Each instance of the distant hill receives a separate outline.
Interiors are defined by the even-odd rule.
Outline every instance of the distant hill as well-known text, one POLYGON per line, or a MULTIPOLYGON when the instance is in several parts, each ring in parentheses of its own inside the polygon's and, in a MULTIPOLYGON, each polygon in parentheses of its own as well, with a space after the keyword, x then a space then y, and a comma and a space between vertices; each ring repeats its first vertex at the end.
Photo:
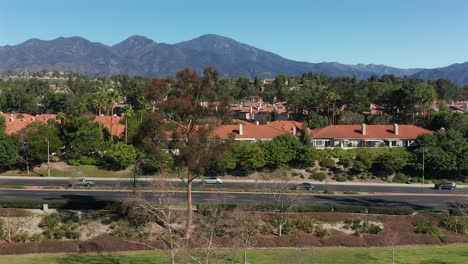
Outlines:
POLYGON ((210 34, 176 44, 157 43, 145 37, 135 35, 113 46, 109 46, 79 37, 59 38, 47 41, 36 39, 31 39, 17 45, 0 47, 0 72, 11 71, 18 72, 48 70, 71 71, 91 75, 103 75, 124 74, 150 76, 172 76, 185 67, 189 67, 201 73, 205 67, 210 66, 217 68, 223 77, 272 77, 279 73, 291 75, 300 75, 308 71, 334 76, 355 76, 359 78, 367 78, 373 75, 392 74, 399 76, 415 76, 424 69, 402 69, 381 65, 368 64, 347 65, 334 62, 312 63, 302 62, 286 59, 276 54, 247 45, 226 37, 210 34))
POLYGON ((452 81, 459 86, 468 85, 468 62, 458 64, 460 63, 450 65, 450 66, 439 68, 423 70, 410 76, 413 78, 429 79, 428 80, 443 78, 448 79, 452 81))

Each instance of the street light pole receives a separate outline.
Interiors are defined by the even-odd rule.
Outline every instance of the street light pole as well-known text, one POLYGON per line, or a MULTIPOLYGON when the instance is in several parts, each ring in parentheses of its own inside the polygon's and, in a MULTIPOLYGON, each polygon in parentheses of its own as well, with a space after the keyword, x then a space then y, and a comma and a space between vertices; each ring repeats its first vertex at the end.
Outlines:
POLYGON ((425 153, 427 150, 428 149, 423 149, 423 154, 422 169, 422 186, 424 189, 425 169, 425 153))
POLYGON ((50 147, 49 138, 47 138, 47 161, 48 173, 48 177, 50 177, 50 147))

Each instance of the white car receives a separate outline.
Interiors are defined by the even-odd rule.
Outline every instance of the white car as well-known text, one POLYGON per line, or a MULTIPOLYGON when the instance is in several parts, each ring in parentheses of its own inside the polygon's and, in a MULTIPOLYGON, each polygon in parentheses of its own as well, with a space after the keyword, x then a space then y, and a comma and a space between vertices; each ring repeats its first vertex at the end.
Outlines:
POLYGON ((221 184, 223 182, 220 178, 214 177, 215 178, 210 178, 203 180, 203 183, 208 184, 221 184))

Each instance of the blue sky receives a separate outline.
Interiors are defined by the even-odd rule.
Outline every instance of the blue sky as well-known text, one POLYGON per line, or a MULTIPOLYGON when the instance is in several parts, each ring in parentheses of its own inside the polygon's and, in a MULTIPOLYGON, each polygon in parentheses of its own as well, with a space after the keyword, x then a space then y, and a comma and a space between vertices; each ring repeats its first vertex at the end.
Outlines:
POLYGON ((223 35, 291 59, 311 62, 336 61, 347 64, 368 63, 383 64, 399 67, 440 67, 459 62, 468 61, 468 0, 289 0, 285 1, 263 0, 200 0, 196 1, 122 0, 39 0, 0 0, 0 45, 14 45, 33 37, 48 40, 63 36, 79 36, 109 45, 115 44, 134 34, 147 36, 158 42, 175 43, 210 33, 223 35))

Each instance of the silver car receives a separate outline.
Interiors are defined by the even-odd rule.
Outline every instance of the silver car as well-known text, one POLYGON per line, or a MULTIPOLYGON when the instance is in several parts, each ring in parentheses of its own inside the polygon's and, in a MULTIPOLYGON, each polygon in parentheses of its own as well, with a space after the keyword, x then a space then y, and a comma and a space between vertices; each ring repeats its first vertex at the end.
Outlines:
POLYGON ((210 178, 203 180, 203 183, 208 184, 220 184, 224 182, 219 178, 215 177, 211 178, 210 178))

